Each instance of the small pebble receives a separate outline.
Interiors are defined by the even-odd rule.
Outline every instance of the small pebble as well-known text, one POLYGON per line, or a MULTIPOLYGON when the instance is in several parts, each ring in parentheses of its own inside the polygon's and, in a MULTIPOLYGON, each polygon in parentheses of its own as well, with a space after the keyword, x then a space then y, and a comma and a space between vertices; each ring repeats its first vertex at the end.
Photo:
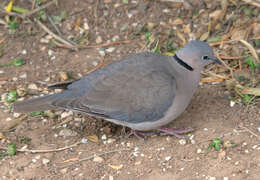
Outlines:
POLYGON ((32 162, 35 163, 38 161, 36 159, 32 159, 32 162))
POLYGON ((238 165, 239 165, 239 161, 238 161, 233 164, 238 165))
POLYGON ((103 50, 99 50, 99 54, 103 57, 105 56, 105 51, 103 50))
POLYGON ((86 138, 82 138, 81 142, 82 144, 86 144, 88 141, 88 139, 86 138))
POLYGON ((229 178, 228 177, 224 177, 223 180, 229 180, 229 178))
POLYGON ((199 147, 199 149, 197 149, 197 153, 199 154, 203 152, 202 151, 199 147))
POLYGON ((186 140, 185 139, 181 139, 180 141, 179 139, 179 143, 182 145, 185 145, 186 144, 186 140))
POLYGON ((102 140, 106 140, 107 138, 106 134, 102 135, 101 138, 102 140))
POLYGON ((248 148, 247 150, 246 148, 245 153, 248 154, 249 152, 248 148))
POLYGON ((115 49, 115 47, 110 47, 105 50, 105 51, 110 53, 114 51, 115 49))
POLYGON ((27 53, 27 51, 25 49, 21 51, 21 54, 26 55, 27 53))
POLYGON ((7 120, 5 121, 9 121, 13 120, 9 117, 5 119, 7 120))
POLYGON ((205 128, 202 130, 207 131, 208 131, 208 128, 205 128))
POLYGON ((59 132, 59 136, 65 137, 72 136, 76 136, 76 132, 73 131, 69 129, 63 129, 59 132))
POLYGON ((98 64, 98 62, 97 61, 93 61, 92 64, 93 66, 97 66, 98 64))
POLYGON ((12 115, 16 118, 20 117, 21 114, 19 113, 15 113, 12 115))
POLYGON ((73 115, 73 112, 71 111, 66 112, 68 111, 66 111, 61 114, 61 119, 67 118, 69 116, 73 115))
POLYGON ((109 180, 114 180, 113 176, 109 175, 109 180))
POLYGON ((230 107, 234 107, 235 103, 234 101, 230 101, 230 107))
POLYGON ((53 55, 54 51, 49 49, 48 51, 48 55, 51 56, 53 55))
POLYGON ((180 171, 183 171, 184 169, 185 168, 180 168, 180 171))
POLYGON ((110 137, 107 141, 108 144, 112 143, 116 141, 116 139, 111 138, 110 137))
POLYGON ((29 84, 28 89, 37 90, 38 88, 36 84, 29 84))
POLYGON ((5 72, 2 70, 0 70, 0 74, 3 74, 5 72))
POLYGON ((100 163, 104 162, 104 159, 98 156, 94 157, 93 161, 96 162, 100 163))
POLYGON ((209 177, 209 180, 216 180, 216 177, 209 177))
POLYGON ((22 73, 19 77, 19 78, 24 79, 28 78, 27 77, 27 74, 25 72, 23 75, 22 73))
POLYGON ((98 44, 102 42, 102 37, 100 36, 99 35, 96 39, 96 43, 98 44))
POLYGON ((258 132, 260 132, 260 127, 257 127, 258 132))
POLYGON ((172 157, 171 156, 168 156, 164 158, 166 159, 164 160, 169 161, 172 157))
POLYGON ((46 165, 50 162, 50 160, 45 158, 43 158, 42 161, 43 164, 46 165))

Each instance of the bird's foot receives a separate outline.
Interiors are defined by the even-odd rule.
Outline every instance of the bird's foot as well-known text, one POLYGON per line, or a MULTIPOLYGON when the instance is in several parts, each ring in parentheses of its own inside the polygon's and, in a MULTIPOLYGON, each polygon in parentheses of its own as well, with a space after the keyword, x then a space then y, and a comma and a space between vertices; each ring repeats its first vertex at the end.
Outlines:
POLYGON ((127 138, 133 135, 137 137, 138 139, 145 140, 145 136, 150 136, 156 134, 156 132, 144 132, 136 130, 131 129, 130 133, 125 136, 125 138, 127 138))
POLYGON ((180 134, 184 134, 194 131, 194 128, 181 129, 177 129, 175 130, 163 127, 162 127, 158 129, 161 133, 162 132, 167 135, 172 135, 178 138, 185 138, 185 136, 180 134))

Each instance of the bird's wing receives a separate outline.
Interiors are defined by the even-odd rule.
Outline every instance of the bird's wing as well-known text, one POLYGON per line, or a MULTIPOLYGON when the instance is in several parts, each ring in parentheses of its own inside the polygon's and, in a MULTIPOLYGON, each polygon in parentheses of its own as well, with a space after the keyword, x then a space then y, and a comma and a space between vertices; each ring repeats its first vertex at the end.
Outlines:
POLYGON ((171 105, 174 99, 176 91, 176 83, 175 79, 167 69, 167 63, 161 61, 165 61, 152 54, 141 54, 128 57, 121 62, 122 64, 116 64, 115 67, 109 67, 96 73, 94 72, 78 81, 74 84, 71 84, 61 97, 55 99, 52 103, 54 106, 73 110, 97 116, 114 119, 130 123, 134 123, 157 120, 162 117, 171 105))

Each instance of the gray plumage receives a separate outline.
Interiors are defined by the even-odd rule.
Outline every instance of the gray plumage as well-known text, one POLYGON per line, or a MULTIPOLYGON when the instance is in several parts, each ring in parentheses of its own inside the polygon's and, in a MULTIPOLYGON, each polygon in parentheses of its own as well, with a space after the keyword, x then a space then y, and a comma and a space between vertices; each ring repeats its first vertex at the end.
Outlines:
POLYGON ((185 109, 189 104, 194 93, 200 81, 200 72, 205 64, 211 61, 218 61, 214 56, 211 47, 205 42, 195 40, 189 42, 186 46, 178 51, 174 57, 170 57, 150 52, 144 52, 123 58, 122 60, 109 65, 99 70, 97 70, 70 84, 64 92, 14 103, 14 111, 19 112, 28 112, 52 109, 66 109, 87 114, 93 116, 101 117, 116 124, 126 126, 135 130, 139 130, 143 131, 155 129, 167 124, 177 118, 185 109))

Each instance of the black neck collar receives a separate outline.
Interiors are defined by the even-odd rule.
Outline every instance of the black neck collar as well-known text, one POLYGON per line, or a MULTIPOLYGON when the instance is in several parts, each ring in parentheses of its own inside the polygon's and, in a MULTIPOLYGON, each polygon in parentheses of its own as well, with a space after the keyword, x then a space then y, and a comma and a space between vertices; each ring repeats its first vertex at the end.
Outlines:
POLYGON ((193 68, 186 63, 175 54, 173 57, 179 64, 185 68, 190 71, 193 71, 193 68))

